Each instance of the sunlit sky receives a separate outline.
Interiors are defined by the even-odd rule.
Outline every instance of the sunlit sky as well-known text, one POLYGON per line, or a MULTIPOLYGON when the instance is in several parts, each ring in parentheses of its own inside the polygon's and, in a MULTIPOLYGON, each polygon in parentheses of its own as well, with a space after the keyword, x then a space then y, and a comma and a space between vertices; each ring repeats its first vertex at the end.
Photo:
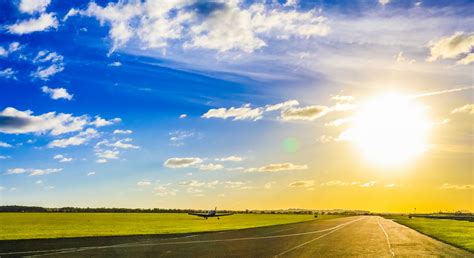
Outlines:
POLYGON ((333 209, 338 208, 393 212, 474 210, 474 122, 473 68, 474 60, 474 3, 470 1, 383 0, 365 1, 206 1, 187 0, 165 1, 111 1, 10 0, 0 3, 0 205, 15 205, 154 208, 284 209, 288 208, 333 209))

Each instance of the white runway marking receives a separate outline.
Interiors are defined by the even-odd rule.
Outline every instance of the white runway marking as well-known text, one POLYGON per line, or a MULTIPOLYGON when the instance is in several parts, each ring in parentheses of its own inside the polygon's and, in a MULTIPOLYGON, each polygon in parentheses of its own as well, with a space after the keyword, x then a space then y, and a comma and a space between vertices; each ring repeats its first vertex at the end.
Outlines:
POLYGON ((378 224, 382 230, 385 235, 388 245, 389 250, 393 258, 395 255, 395 254, 392 249, 391 246, 391 245, 388 235, 385 230, 383 226, 381 224, 379 220, 378 223, 378 224))
POLYGON ((225 239, 203 240, 187 241, 171 242, 149 243, 138 242, 134 243, 128 243, 116 245, 103 246, 87 247, 82 247, 71 249, 61 249, 51 250, 33 251, 13 253, 4 253, 0 254, 0 255, 5 255, 27 253, 31 254, 33 253, 37 253, 36 257, 37 256, 42 255, 40 256, 49 255, 45 252, 51 252, 49 254, 54 255, 61 254, 72 253, 91 250, 101 249, 116 248, 139 247, 151 246, 162 245, 169 245, 192 244, 221 242, 245 241, 249 240, 272 239, 290 237, 314 234, 324 232, 336 230, 349 224, 364 219, 361 218, 346 222, 333 227, 326 229, 319 230, 307 232, 288 234, 270 236, 250 237, 237 238, 225 239))
POLYGON ((274 257, 278 257, 293 251, 312 242, 322 238, 337 231, 338 230, 352 223, 363 219, 364 218, 359 218, 361 219, 354 220, 340 225, 331 231, 318 237, 303 243, 299 245, 289 249, 281 253, 274 256, 274 257))

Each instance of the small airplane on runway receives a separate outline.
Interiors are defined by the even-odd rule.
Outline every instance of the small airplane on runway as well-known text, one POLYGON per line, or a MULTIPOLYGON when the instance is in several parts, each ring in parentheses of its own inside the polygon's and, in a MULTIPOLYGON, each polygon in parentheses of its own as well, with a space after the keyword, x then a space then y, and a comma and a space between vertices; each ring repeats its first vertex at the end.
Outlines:
POLYGON ((210 217, 217 217, 217 219, 222 216, 226 216, 233 215, 233 213, 226 213, 218 214, 217 212, 217 208, 216 206, 214 210, 209 210, 208 213, 189 213, 187 214, 192 215, 202 217, 206 219, 206 220, 210 217))

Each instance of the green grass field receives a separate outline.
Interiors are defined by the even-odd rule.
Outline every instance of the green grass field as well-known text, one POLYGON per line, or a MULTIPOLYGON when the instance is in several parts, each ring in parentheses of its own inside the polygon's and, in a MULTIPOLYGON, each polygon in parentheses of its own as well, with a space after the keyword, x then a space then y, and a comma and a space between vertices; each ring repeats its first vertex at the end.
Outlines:
MULTIPOLYGON (((215 218, 205 219, 181 213, 170 214, 166 213, 0 213, 0 240, 55 238, 99 236, 139 235, 150 234, 162 234, 230 230, 275 225, 314 220, 313 215, 258 214, 239 214, 223 217, 219 220, 215 218)), ((323 215, 316 219, 325 219, 337 217, 330 215, 323 215)))
POLYGON ((404 225, 424 234, 432 237, 449 244, 474 252, 474 222, 443 219, 417 218, 412 218, 410 219, 406 216, 387 216, 386 219, 392 219, 396 222, 404 225))

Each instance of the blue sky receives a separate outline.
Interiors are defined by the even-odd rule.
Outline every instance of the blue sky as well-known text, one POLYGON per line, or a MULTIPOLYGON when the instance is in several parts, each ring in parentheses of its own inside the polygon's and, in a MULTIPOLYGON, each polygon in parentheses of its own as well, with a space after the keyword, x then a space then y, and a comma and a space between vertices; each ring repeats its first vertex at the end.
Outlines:
POLYGON ((436 209, 435 198, 427 196, 434 191, 450 191, 446 198, 461 198, 449 209, 472 209, 472 144, 468 144, 472 136, 472 69, 474 44, 472 2, 468 1, 236 1, 88 1, 14 1, 0 2, 0 204, 42 205, 46 206, 169 207, 277 208, 299 207, 314 208, 355 208, 395 210, 410 209, 401 204, 385 206, 364 199, 376 190, 387 196, 387 187, 410 195, 415 181, 423 177, 426 209, 436 209), (416 98, 430 110, 430 125, 434 127, 429 141, 430 151, 415 162, 399 167, 379 167, 362 160, 352 141, 343 137, 360 106, 374 95, 394 91, 409 96, 428 95, 416 98), (328 196, 339 190, 332 185, 349 188, 359 201, 349 203, 341 196, 331 200, 328 196), (438 169, 456 167, 459 171, 436 176, 423 172, 434 167, 438 169), (324 196, 321 201, 311 202, 316 197, 324 196))

